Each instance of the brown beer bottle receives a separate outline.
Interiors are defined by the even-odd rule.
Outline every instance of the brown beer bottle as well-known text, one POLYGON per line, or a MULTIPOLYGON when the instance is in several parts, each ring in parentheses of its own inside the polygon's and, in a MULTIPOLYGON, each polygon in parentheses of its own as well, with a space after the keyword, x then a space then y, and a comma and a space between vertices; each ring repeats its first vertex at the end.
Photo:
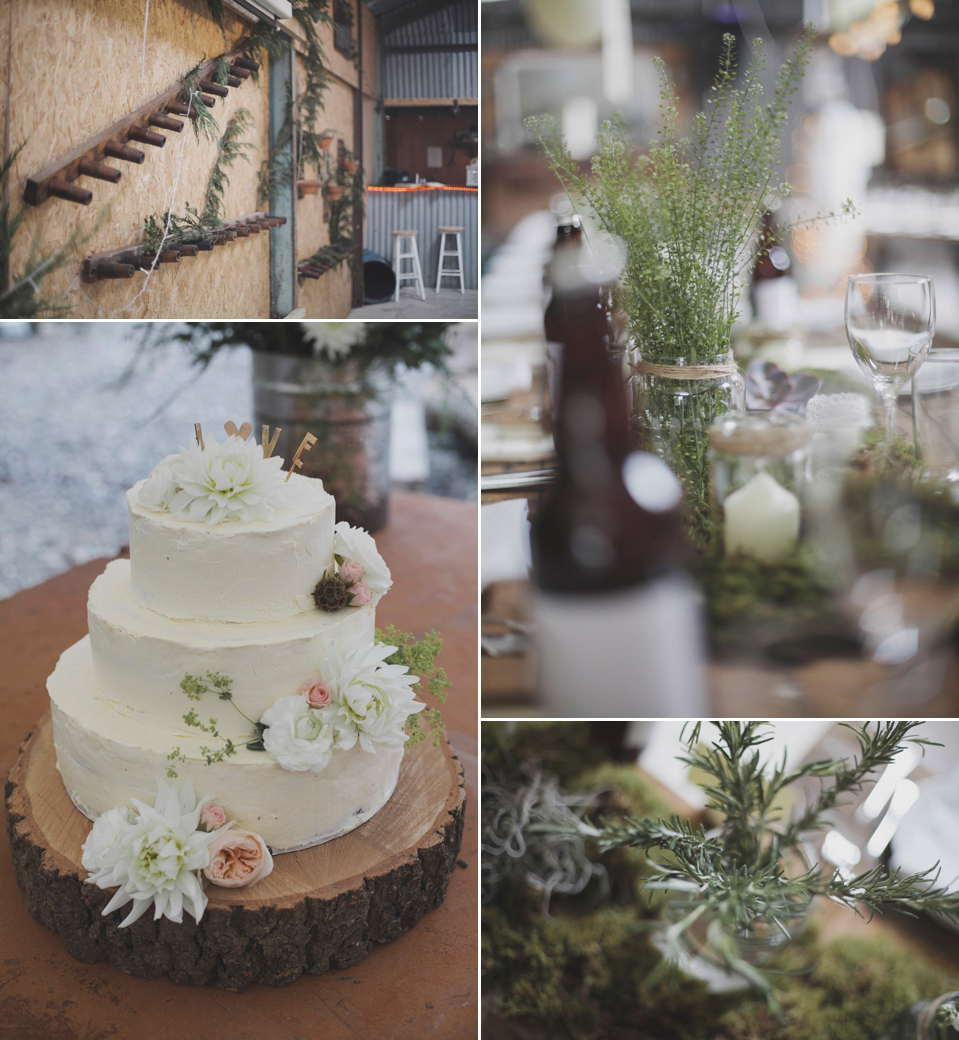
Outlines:
POLYGON ((587 717, 698 717, 706 712, 698 599, 694 585, 683 570, 684 540, 678 510, 681 494, 678 480, 659 458, 632 450, 623 379, 609 360, 607 346, 609 327, 605 289, 583 264, 569 264, 554 273, 554 299, 562 309, 565 327, 558 376, 555 436, 558 460, 556 481, 533 524, 532 539, 541 698, 550 714, 587 717))

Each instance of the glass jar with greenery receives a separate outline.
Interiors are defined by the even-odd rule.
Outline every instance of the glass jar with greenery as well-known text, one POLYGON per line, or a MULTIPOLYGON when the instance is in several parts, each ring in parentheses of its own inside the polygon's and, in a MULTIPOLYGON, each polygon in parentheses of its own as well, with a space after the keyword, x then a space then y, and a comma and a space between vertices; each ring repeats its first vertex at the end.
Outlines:
MULTIPOLYGON (((791 189, 779 179, 780 145, 792 97, 801 81, 815 33, 808 27, 792 57, 784 63, 768 103, 763 92, 764 63, 760 41, 754 41, 754 58, 740 80, 733 36, 725 36, 717 74, 703 110, 695 115, 688 136, 680 137, 677 96, 660 61, 662 123, 646 154, 637 156, 627 127, 620 120, 602 124, 590 174, 580 170, 551 119, 531 120, 528 125, 567 192, 590 212, 600 229, 623 242, 627 258, 615 302, 627 318, 642 402, 637 405, 637 425, 649 429, 652 445, 663 454, 683 482, 692 505, 690 516, 692 532, 699 542, 707 539, 709 468, 704 432, 716 417, 737 406, 730 338, 745 274, 765 248, 758 233, 764 213, 779 206, 791 189), (692 370, 712 370, 716 380, 684 395, 692 370), (665 426, 675 430, 666 441, 656 433, 665 426)), ((781 236, 820 217, 780 227, 781 236)), ((848 200, 842 212, 853 212, 848 200)))

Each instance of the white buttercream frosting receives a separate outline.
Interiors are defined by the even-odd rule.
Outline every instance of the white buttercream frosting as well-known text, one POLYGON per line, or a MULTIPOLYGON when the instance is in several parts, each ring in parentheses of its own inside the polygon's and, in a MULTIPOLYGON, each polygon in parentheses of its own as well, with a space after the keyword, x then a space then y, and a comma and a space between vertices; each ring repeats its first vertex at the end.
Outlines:
POLYGON ((210 796, 240 828, 255 831, 276 853, 306 847, 343 834, 369 819, 389 798, 396 783, 403 751, 380 750, 374 756, 356 747, 350 750, 334 749, 327 767, 320 773, 282 769, 267 754, 240 747, 235 756, 207 766, 199 747, 210 742, 209 736, 181 724, 178 729, 159 729, 122 715, 103 700, 94 678, 88 636, 64 652, 48 684, 53 708, 54 736, 58 766, 67 789, 78 808, 92 819, 114 807, 128 805, 130 799, 151 800, 156 788, 156 776, 165 776, 171 747, 178 747, 187 760, 176 764, 177 784, 192 779, 198 799, 210 796))
MULTIPOLYGON (((201 676, 210 671, 231 677, 234 704, 255 721, 280 697, 298 693, 304 683, 315 679, 322 673, 333 639, 373 644, 375 619, 373 607, 349 607, 331 614, 314 609, 283 621, 232 624, 171 619, 141 606, 130 596, 130 561, 113 560, 91 586, 88 602, 88 620, 95 678, 105 701, 116 710, 150 725, 174 724, 191 705, 179 689, 185 673, 201 676)), ((199 705, 202 716, 208 716, 207 706, 199 705)))
POLYGON ((131 592, 137 603, 169 618, 243 622, 278 620, 315 609, 312 593, 317 583, 333 561, 334 499, 323 490, 321 481, 295 475, 289 481, 286 507, 276 510, 273 519, 208 525, 181 520, 168 513, 147 509, 140 501, 141 481, 127 494, 130 522, 131 592))

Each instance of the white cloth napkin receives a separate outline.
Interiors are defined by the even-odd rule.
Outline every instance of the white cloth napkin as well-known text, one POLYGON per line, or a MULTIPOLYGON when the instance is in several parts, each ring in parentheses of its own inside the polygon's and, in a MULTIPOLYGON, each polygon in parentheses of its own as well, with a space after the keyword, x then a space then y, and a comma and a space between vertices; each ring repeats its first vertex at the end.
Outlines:
POLYGON ((511 499, 482 506, 481 511, 481 576, 483 589, 498 581, 522 580, 527 577, 531 561, 529 535, 528 504, 526 499, 511 499))

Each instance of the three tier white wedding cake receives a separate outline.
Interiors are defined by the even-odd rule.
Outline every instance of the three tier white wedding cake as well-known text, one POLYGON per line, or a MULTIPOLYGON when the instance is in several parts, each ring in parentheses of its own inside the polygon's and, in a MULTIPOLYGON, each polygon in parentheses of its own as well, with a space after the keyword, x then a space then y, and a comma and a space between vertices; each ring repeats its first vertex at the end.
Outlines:
POLYGON ((204 839, 228 820, 236 833, 250 832, 275 853, 305 848, 344 834, 366 821, 387 802, 396 784, 404 748, 406 719, 424 706, 412 698, 416 677, 386 660, 395 649, 374 642, 374 610, 391 583, 389 571, 367 533, 335 521, 335 503, 318 480, 283 472, 281 459, 269 456, 269 444, 244 439, 248 426, 219 442, 197 442, 162 460, 150 476, 129 490, 130 559, 111 562, 89 591, 89 635, 65 651, 49 681, 58 769, 77 808, 96 822, 83 862, 93 877, 119 883, 113 864, 139 806, 139 820, 174 804, 204 839))

